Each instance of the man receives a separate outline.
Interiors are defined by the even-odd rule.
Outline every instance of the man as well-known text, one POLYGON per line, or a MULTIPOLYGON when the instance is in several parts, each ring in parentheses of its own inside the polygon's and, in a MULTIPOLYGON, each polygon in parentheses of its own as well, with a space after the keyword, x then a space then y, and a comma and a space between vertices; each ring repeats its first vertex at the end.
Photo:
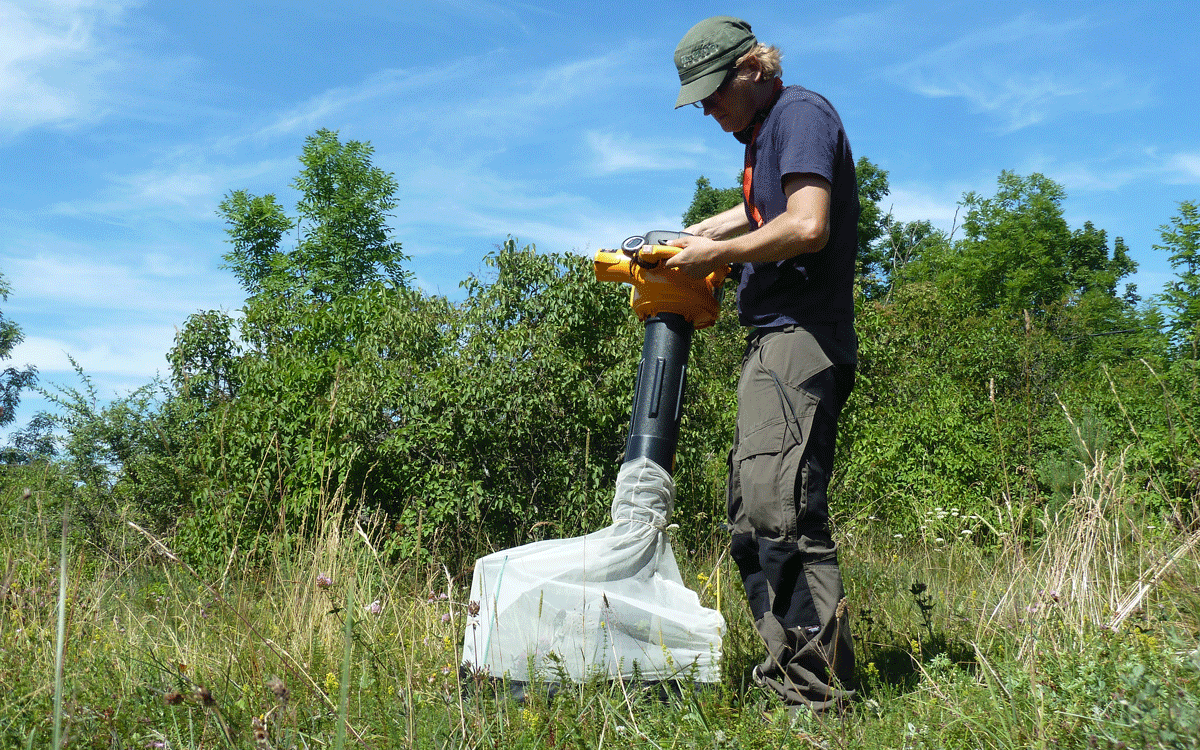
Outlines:
POLYGON ((732 548, 767 656, 754 670, 754 679, 794 706, 807 706, 817 712, 841 707, 853 697, 854 656, 836 547, 831 535, 827 498, 839 414, 853 387, 857 342, 853 327, 853 289, 859 208, 853 156, 838 114, 825 98, 799 86, 782 86, 778 50, 759 43, 744 20, 716 16, 694 26, 674 52, 682 88, 675 108, 694 103, 746 146, 745 203, 686 229, 692 235, 670 243, 682 249, 664 264, 700 277, 725 264, 742 264, 737 293, 740 322, 751 327, 738 388, 738 411, 734 447, 730 454, 727 499, 732 548))

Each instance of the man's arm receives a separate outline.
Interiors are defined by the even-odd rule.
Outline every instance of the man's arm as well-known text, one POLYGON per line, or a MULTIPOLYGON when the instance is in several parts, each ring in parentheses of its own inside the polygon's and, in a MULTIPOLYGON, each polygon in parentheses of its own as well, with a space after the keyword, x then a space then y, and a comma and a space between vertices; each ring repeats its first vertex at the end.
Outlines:
MULTIPOLYGON (((701 279, 722 265, 743 262, 774 262, 821 250, 829 239, 829 215, 831 200, 831 184, 822 177, 812 174, 790 175, 784 185, 787 204, 786 211, 758 229, 729 239, 714 239, 709 236, 681 237, 667 244, 682 248, 680 252, 665 261, 664 267, 676 268, 701 279)), ((737 211, 744 213, 744 208, 736 207, 737 211)))
POLYGON ((746 215, 743 202, 735 206, 689 227, 684 229, 687 233, 716 240, 728 239, 746 233, 750 228, 749 221, 746 215))

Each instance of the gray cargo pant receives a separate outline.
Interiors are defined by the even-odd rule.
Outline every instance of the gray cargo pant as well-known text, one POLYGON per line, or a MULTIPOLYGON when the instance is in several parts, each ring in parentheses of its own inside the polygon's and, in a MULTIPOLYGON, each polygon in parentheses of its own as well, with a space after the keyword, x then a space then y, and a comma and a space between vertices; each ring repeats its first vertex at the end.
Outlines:
POLYGON ((850 323, 757 331, 749 336, 738 388, 738 412, 734 446, 730 454, 726 505, 732 534, 731 552, 740 572, 757 629, 766 646, 766 658, 754 671, 755 681, 775 691, 788 704, 810 706, 815 712, 841 706, 853 697, 854 655, 835 543, 831 537, 826 493, 834 458, 838 416, 853 387, 857 343, 850 323))

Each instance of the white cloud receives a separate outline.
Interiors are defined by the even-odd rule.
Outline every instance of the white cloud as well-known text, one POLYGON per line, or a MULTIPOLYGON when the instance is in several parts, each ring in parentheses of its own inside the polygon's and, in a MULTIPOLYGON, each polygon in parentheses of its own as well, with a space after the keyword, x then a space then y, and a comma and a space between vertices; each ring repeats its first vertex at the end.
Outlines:
POLYGON ((382 70, 353 85, 332 88, 312 96, 305 101, 277 114, 270 123, 252 134, 252 139, 273 138, 298 132, 309 132, 321 127, 328 127, 331 120, 345 118, 348 111, 366 109, 370 105, 378 106, 378 102, 403 102, 411 93, 427 90, 440 85, 449 87, 471 71, 465 68, 462 60, 433 69, 412 71, 399 69, 382 70))
MULTIPOLYGON (((386 69, 373 74, 356 83, 323 91, 280 113, 248 137, 256 139, 271 138, 333 126, 334 122, 353 121, 358 128, 376 127, 386 133, 398 130, 410 140, 415 136, 446 149, 463 142, 478 150, 498 138, 518 134, 525 137, 547 120, 550 112, 584 100, 595 100, 627 78, 642 45, 631 44, 604 54, 532 69, 521 66, 508 51, 503 50, 439 62, 437 66, 405 69, 386 69)), ((396 137, 393 132, 372 141, 396 137)))
POLYGON ((1028 155, 1019 169, 1025 173, 1039 172, 1062 184, 1071 195, 1081 192, 1097 192, 1104 193, 1128 189, 1135 185, 1172 184, 1191 184, 1200 182, 1200 153, 1182 152, 1165 156, 1158 147, 1117 146, 1105 152, 1089 153, 1086 159, 1062 160, 1057 154, 1041 152, 1028 155))
POLYGON ((188 149, 188 152, 207 151, 203 154, 172 155, 163 159, 163 163, 154 167, 127 174, 109 175, 109 186, 94 198, 59 203, 50 208, 53 213, 71 216, 96 216, 122 224, 129 224, 150 217, 189 222, 215 222, 218 205, 225 194, 265 175, 278 175, 279 187, 285 187, 288 181, 287 172, 295 166, 295 159, 256 160, 238 164, 223 164, 210 162, 212 149, 188 149))
POLYGON ((885 212, 890 211, 896 220, 904 222, 927 220, 939 229, 949 233, 962 223, 962 210, 958 203, 963 191, 954 191, 950 186, 933 189, 918 185, 900 186, 890 186, 889 194, 882 199, 881 206, 885 212))
POLYGON ((891 67, 885 74, 906 89, 929 98, 960 98, 966 100, 974 111, 985 113, 1001 123, 1002 131, 1011 132, 1049 120, 1067 111, 1106 113, 1143 107, 1148 98, 1144 88, 1131 84, 1125 74, 1111 68, 1106 62, 1093 60, 1078 51, 1079 41, 1090 32, 1084 20, 1046 22, 1029 13, 1002 24, 981 28, 928 51, 907 62, 891 67))
POLYGON ((119 67, 117 56, 105 38, 131 4, 128 0, 0 0, 0 99, 6 103, 0 110, 0 133, 11 135, 39 125, 70 125, 97 119, 103 115, 107 106, 106 81, 119 67))
POLYGON ((13 362, 35 363, 42 375, 73 372, 71 358, 90 376, 94 373, 112 377, 141 379, 140 384, 146 383, 153 373, 166 371, 168 367, 165 355, 173 345, 176 331, 171 326, 131 325, 122 321, 114 321, 112 327, 93 327, 73 332, 72 340, 54 337, 31 336, 14 348, 11 358, 13 362))
POLYGON ((781 47, 784 55, 784 71, 789 71, 788 57, 833 53, 842 54, 864 52, 878 52, 883 45, 897 44, 897 34, 905 31, 911 10, 906 11, 900 4, 867 11, 851 13, 829 20, 816 26, 803 26, 795 29, 787 28, 776 29, 782 34, 776 35, 775 31, 756 27, 754 31, 761 41, 781 47))
MULTIPOLYGON (((534 4, 506 0, 499 2, 492 0, 435 0, 435 4, 445 7, 449 12, 458 15, 463 23, 467 23, 487 28, 493 28, 498 25, 505 27, 515 27, 526 33, 530 33, 531 29, 526 18, 531 16, 562 18, 563 12, 534 4)), ((445 16, 439 13, 436 17, 438 25, 446 23, 445 16)))
POLYGON ((612 133, 590 130, 585 133, 585 140, 592 154, 592 169, 598 174, 626 173, 683 169, 696 169, 710 152, 699 138, 683 141, 653 141, 637 138, 627 133, 612 133))
POLYGON ((85 255, 61 252, 61 244, 52 254, 41 253, 6 258, 4 271, 16 292, 12 307, 16 310, 67 308, 74 309, 91 309, 101 314, 119 316, 145 313, 179 318, 201 309, 207 309, 218 305, 217 300, 237 301, 236 283, 227 274, 210 272, 189 261, 186 253, 171 253, 166 247, 124 263, 114 260, 98 261, 85 255))
POLYGON ((1169 171, 1174 173, 1174 179, 1178 182, 1187 184, 1200 183, 1200 152, 1174 154, 1169 160, 1167 166, 1169 171))

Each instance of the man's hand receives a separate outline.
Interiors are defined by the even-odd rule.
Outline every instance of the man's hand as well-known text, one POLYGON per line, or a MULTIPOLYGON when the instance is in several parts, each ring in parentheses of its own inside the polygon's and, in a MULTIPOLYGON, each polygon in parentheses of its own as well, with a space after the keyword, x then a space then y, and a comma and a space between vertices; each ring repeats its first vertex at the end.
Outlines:
POLYGON ((720 245, 717 241, 701 236, 684 236, 671 241, 667 245, 681 249, 671 257, 667 258, 663 264, 665 268, 676 268, 690 276, 702 279, 725 264, 718 252, 720 245))
POLYGON ((745 233, 751 228, 743 206, 740 202, 738 205, 686 228, 684 231, 690 234, 717 240, 728 239, 745 233))
MULTIPOLYGON (((806 253, 819 252, 829 240, 829 216, 831 200, 831 184, 819 175, 788 175, 783 187, 787 200, 786 210, 757 230, 727 238, 717 231, 710 235, 707 220, 694 226, 705 236, 681 237, 667 244, 683 249, 666 262, 664 266, 678 268, 689 275, 703 277, 722 264, 768 262, 778 262, 806 253)), ((714 217, 719 222, 735 218, 731 210, 714 217)))

